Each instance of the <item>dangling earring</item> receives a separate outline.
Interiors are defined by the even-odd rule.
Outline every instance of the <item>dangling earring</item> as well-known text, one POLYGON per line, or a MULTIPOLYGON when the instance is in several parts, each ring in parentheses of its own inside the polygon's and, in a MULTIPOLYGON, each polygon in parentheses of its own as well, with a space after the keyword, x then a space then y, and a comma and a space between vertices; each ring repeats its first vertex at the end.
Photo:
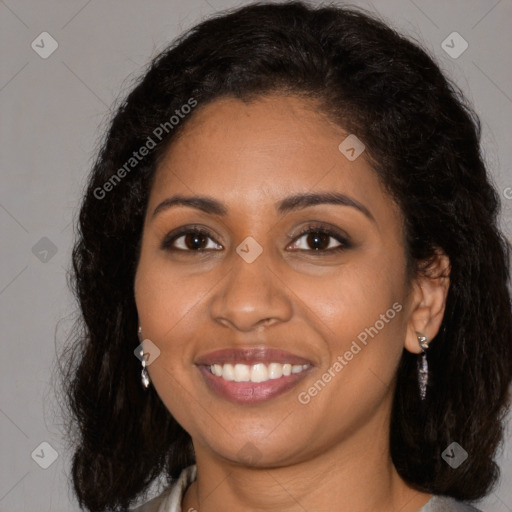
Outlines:
MULTIPOLYGON (((145 359, 143 347, 142 346, 140 352, 142 368, 141 375, 141 381, 144 388, 146 389, 149 387, 150 381, 148 372, 146 366, 146 359, 145 359)), ((139 340, 140 340, 142 345, 143 339, 142 334, 142 330, 141 326, 139 326, 138 331, 139 340)))
POLYGON ((428 348, 428 341, 427 337, 422 334, 417 332, 417 338, 423 353, 419 354, 417 363, 418 371, 418 381, 421 400, 425 400, 426 394, 426 390, 428 379, 428 367, 426 351, 428 348))

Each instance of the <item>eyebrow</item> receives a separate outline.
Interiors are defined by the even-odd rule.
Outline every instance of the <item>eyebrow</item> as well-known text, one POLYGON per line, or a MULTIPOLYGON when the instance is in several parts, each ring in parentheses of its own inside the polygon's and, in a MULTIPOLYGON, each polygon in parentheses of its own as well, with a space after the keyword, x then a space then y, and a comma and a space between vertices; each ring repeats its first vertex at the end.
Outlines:
MULTIPOLYGON (((321 204, 328 204, 352 207, 358 210, 374 223, 376 222, 370 211, 363 205, 354 199, 344 194, 328 192, 321 193, 309 193, 292 195, 282 200, 275 205, 277 213, 283 215, 291 211, 294 211, 321 204)), ((227 207, 222 203, 208 196, 185 196, 178 194, 165 199, 153 210, 152 219, 161 212, 177 206, 184 206, 197 209, 209 214, 220 216, 225 216, 229 213, 227 207)))

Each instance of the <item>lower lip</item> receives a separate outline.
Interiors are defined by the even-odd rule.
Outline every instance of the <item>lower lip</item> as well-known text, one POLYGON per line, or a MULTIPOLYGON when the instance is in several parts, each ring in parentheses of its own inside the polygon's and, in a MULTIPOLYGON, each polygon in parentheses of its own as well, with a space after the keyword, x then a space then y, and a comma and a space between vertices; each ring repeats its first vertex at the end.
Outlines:
POLYGON ((301 380, 306 376, 311 367, 299 373, 281 377, 277 379, 271 379, 267 381, 258 383, 250 382, 238 382, 226 380, 211 373, 208 366, 197 366, 208 386, 216 393, 228 400, 237 403, 256 403, 268 400, 284 393, 292 388, 301 380))

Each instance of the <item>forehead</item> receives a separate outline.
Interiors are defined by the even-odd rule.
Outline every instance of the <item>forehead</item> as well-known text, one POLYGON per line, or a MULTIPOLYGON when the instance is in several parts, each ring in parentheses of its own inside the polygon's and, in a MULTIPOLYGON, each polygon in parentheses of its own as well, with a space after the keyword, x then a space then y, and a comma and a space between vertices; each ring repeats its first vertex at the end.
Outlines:
POLYGON ((352 162, 337 148, 350 134, 318 112, 317 104, 311 100, 292 96, 265 96, 249 102, 231 98, 218 99, 196 110, 177 139, 172 143, 158 167, 150 199, 152 204, 163 199, 171 193, 183 192, 188 195, 197 194, 214 196, 240 210, 260 206, 267 202, 277 202, 280 198, 295 193, 322 191, 339 192, 350 195, 375 207, 390 201, 375 172, 368 163, 363 153, 352 162))

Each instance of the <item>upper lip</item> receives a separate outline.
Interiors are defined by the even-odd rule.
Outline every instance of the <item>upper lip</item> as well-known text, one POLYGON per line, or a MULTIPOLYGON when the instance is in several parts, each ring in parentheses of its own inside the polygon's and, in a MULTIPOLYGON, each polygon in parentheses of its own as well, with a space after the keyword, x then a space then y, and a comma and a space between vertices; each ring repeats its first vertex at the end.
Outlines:
POLYGON ((283 364, 288 363, 295 365, 313 364, 312 362, 302 357, 283 350, 266 347, 252 347, 250 348, 227 348, 214 351, 198 356, 195 361, 195 365, 203 365, 207 366, 215 364, 224 364, 228 363, 233 364, 244 364, 251 365, 259 363, 268 364, 274 362, 283 364))

